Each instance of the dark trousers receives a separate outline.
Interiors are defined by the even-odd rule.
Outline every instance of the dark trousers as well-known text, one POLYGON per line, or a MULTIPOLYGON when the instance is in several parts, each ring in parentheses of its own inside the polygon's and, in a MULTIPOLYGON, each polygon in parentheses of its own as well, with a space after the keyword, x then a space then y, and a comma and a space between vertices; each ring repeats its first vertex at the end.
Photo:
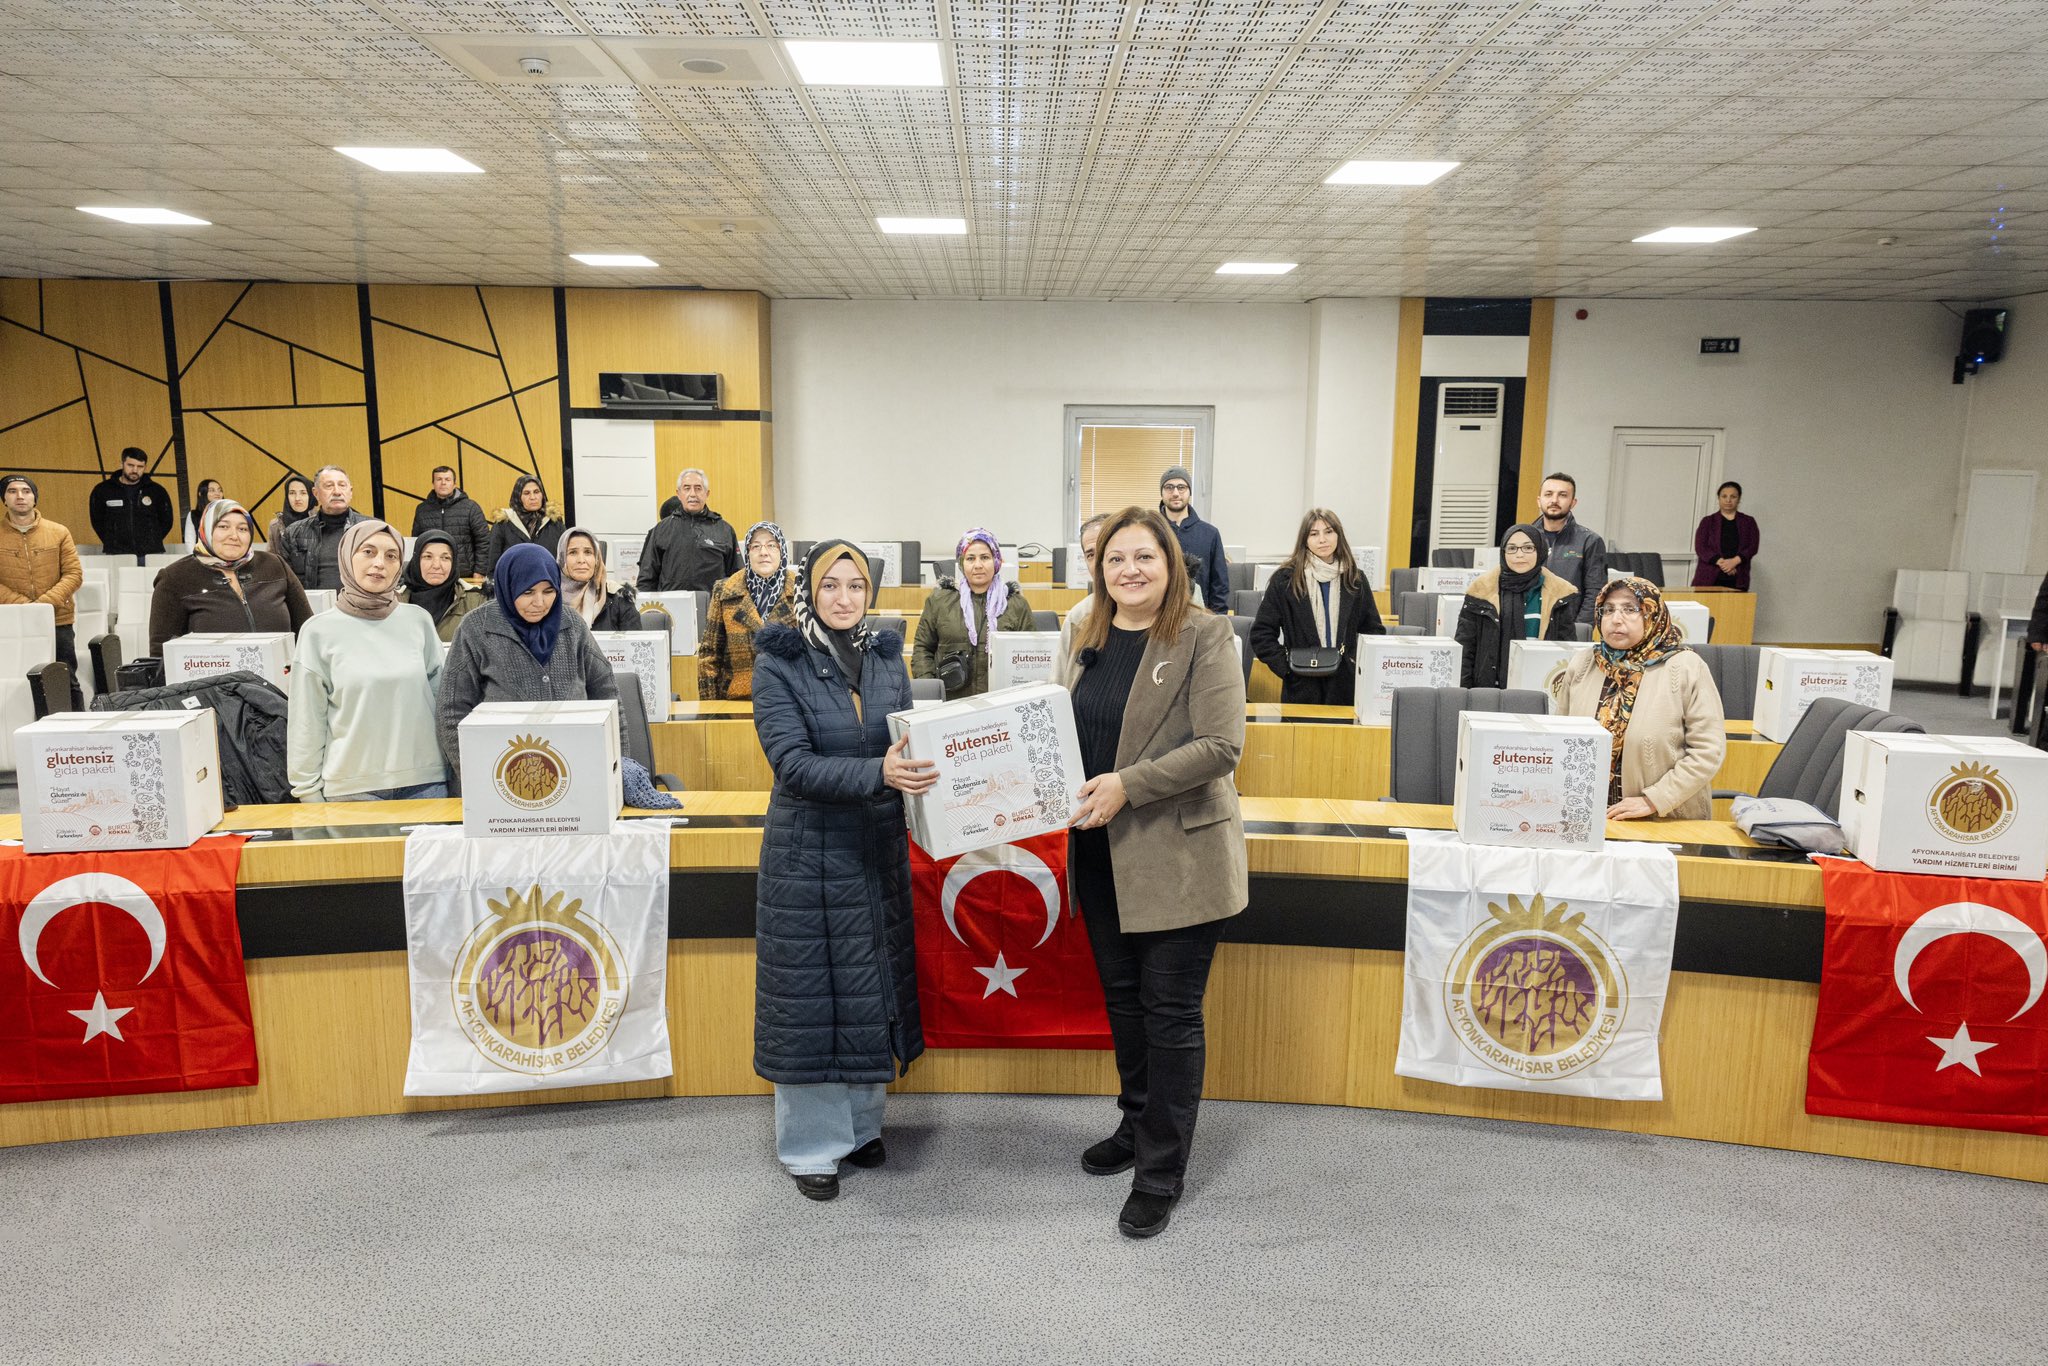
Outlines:
POLYGON ((1171 1197, 1181 1194, 1203 1086, 1206 1058, 1203 1000, 1212 961, 1227 922, 1220 920, 1168 931, 1128 934, 1121 931, 1106 830, 1076 831, 1072 843, 1076 886, 1104 993, 1121 1085, 1118 1102, 1123 1115, 1115 1136, 1135 1151, 1134 1190, 1171 1197))
POLYGON ((84 699, 79 679, 78 664, 75 646, 75 627, 71 625, 58 625, 55 629, 55 658, 70 667, 71 675, 71 710, 84 711, 84 699))

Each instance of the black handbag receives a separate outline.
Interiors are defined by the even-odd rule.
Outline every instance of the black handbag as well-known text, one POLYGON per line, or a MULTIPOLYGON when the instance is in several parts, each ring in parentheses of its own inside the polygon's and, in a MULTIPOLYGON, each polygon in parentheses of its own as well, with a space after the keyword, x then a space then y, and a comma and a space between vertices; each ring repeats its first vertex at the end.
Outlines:
POLYGON ((1326 677, 1336 675, 1342 663, 1342 649, 1337 646, 1291 647, 1288 652, 1288 666, 1290 674, 1300 677, 1326 677))

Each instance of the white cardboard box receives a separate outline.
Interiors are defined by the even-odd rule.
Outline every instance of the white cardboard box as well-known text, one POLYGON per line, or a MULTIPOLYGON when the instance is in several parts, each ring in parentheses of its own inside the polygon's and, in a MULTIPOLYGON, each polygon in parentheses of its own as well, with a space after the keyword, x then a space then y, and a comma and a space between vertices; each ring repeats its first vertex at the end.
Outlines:
POLYGON ((667 592, 649 592, 638 594, 637 602, 643 611, 657 606, 667 612, 671 620, 670 654, 679 657, 695 657, 704 624, 699 619, 696 593, 683 591, 667 592))
POLYGON ((216 715, 210 707, 193 710, 54 714, 18 729, 15 740, 24 846, 28 853, 187 847, 219 823, 223 810, 216 715))
POLYGON ((1354 558, 1369 587, 1376 591, 1385 591, 1387 587, 1384 564, 1384 548, 1373 546, 1353 546, 1354 558))
POLYGON ((660 631, 636 631, 632 632, 592 632, 593 637, 615 672, 630 671, 637 675, 646 717, 650 724, 667 721, 672 711, 671 644, 668 633, 660 631))
POLYGON ((876 582, 871 587, 870 598, 874 598, 873 589, 881 587, 902 587, 902 572, 904 567, 901 562, 903 542, 858 542, 854 543, 868 559, 876 582))
POLYGON ((1711 612, 1706 604, 1692 601, 1674 601, 1667 598, 1664 603, 1673 621, 1682 629, 1685 642, 1692 644, 1708 643, 1711 612))
POLYGON ((1851 732, 1846 735, 1839 812, 1849 848, 1864 863, 1879 870, 2039 881, 2048 871, 2048 755, 2011 738, 1851 732))
POLYGON ((336 607, 337 590, 306 589, 305 592, 311 613, 317 614, 332 610, 336 607))
POLYGON ((926 795, 905 799, 911 837, 933 858, 944 858, 1065 829, 1073 816, 1076 795, 1083 783, 1081 759, 1069 693, 1058 685, 1040 682, 889 715, 892 739, 908 735, 907 758, 937 763, 938 782, 926 795))
POLYGON ((988 638, 989 660, 988 682, 991 690, 1049 681, 1052 676, 1060 639, 1059 632, 999 632, 991 632, 988 638))
POLYGON ((276 687, 287 690, 296 638, 289 632, 271 633, 194 633, 166 640, 162 655, 167 686, 243 670, 259 674, 276 687))
POLYGON ((1468 591, 1472 583, 1487 571, 1477 568, 1462 568, 1432 567, 1418 570, 1418 591, 1439 593, 1461 597, 1468 591))
POLYGON ((1467 843, 1598 851, 1605 841, 1610 735, 1594 718, 1481 712, 1460 713, 1454 797, 1454 828, 1467 843))
POLYGON ((1392 692, 1399 687, 1455 687, 1460 677, 1461 651, 1454 639, 1364 634, 1357 641, 1355 714, 1358 724, 1389 725, 1392 692))
POLYGON ((480 704, 457 726, 465 834, 474 837, 524 837, 607 833, 623 806, 617 702, 608 700, 480 704))
POLYGON ((1550 684, 1569 664, 1578 653, 1592 647, 1578 642, 1542 641, 1511 641, 1506 682, 1506 688, 1537 690, 1549 695, 1550 684))
POLYGON ((1465 598, 1463 593, 1440 595, 1437 600, 1432 634, 1437 637, 1450 639, 1455 637, 1457 623, 1465 598))
POLYGON ((1765 647, 1759 657, 1759 674, 1753 710, 1755 731, 1764 738, 1781 743, 1787 740, 1814 700, 1827 697, 1844 697, 1869 707, 1888 708, 1893 676, 1893 661, 1868 651, 1785 649, 1765 647))

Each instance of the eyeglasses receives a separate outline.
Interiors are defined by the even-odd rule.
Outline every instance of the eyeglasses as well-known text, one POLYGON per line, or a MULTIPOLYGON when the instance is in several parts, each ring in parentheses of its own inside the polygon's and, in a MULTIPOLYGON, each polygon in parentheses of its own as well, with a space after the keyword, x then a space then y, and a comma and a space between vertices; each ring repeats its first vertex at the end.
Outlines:
POLYGON ((1627 604, 1604 606, 1598 609, 1598 615, 1602 617, 1640 618, 1645 614, 1639 605, 1627 604))
POLYGON ((1503 548, 1503 554, 1509 556, 1534 556, 1537 552, 1533 546, 1519 543, 1511 543, 1503 548))
POLYGON ((1162 491, 1169 492, 1188 492, 1190 487, 1187 483, 1178 481, 1172 481, 1162 486, 1162 491))

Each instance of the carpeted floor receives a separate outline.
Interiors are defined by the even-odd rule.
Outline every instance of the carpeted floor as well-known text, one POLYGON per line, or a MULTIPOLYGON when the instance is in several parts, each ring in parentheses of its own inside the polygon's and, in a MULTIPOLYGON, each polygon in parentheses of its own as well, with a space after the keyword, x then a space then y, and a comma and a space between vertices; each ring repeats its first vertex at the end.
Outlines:
POLYGON ((1676 1140, 1370 1111, 1224 1103, 1205 1106, 1190 1190, 1164 1236, 1136 1244, 1112 1227, 1128 1178, 1088 1178, 1076 1157, 1114 1118, 1105 1099, 953 1097, 892 1099, 887 1168, 848 1174, 836 1204, 806 1202, 772 1162, 766 1099, 667 1101, 512 1109, 228 1130, 2 1151, 0 1360, 9 1363, 270 1363, 1067 1362, 1729 1363, 2020 1363, 2048 1359, 2039 1288, 2048 1245, 2048 1188, 2016 1182, 1676 1140))

